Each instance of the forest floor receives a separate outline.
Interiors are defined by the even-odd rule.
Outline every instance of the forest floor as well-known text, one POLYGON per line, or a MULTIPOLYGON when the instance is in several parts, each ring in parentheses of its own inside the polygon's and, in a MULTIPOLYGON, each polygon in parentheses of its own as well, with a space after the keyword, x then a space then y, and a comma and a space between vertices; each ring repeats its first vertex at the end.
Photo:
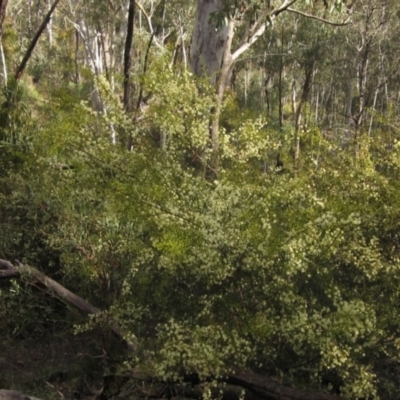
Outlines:
POLYGON ((13 389, 45 400, 86 398, 85 394, 93 398, 93 393, 89 389, 94 389, 101 383, 100 378, 105 370, 102 361, 103 356, 93 345, 93 334, 89 333, 77 335, 58 333, 46 334, 42 338, 28 339, 7 339, 0 335, 0 389, 13 389), (87 376, 83 371, 91 371, 91 376, 87 376))

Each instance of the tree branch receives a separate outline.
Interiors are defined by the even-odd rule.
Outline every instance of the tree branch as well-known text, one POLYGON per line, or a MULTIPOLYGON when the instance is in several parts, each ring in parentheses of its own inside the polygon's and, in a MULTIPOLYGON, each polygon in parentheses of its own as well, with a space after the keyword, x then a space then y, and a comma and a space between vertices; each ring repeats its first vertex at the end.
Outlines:
POLYGON ((263 13, 255 22, 252 27, 248 30, 246 35, 249 35, 249 38, 239 46, 237 50, 232 54, 232 61, 236 61, 239 56, 250 48, 266 30, 266 23, 263 23, 257 28, 261 21, 265 19, 270 20, 271 23, 280 13, 286 10, 298 0, 285 0, 278 8, 273 10, 269 13, 263 13))
POLYGON ((276 16, 280 14, 282 12, 287 10, 290 6, 294 4, 297 0, 285 0, 281 5, 280 7, 273 11, 274 16, 276 16))
POLYGON ((247 42, 242 44, 232 55, 232 61, 236 61, 239 56, 247 50, 248 50, 253 43, 257 41, 260 36, 264 33, 266 28, 266 24, 264 22, 255 32, 247 41, 247 42))
MULTIPOLYGON (((139 1, 135 1, 137 7, 138 7, 145 17, 149 30, 150 34, 151 34, 154 36, 154 29, 152 25, 152 20, 151 22, 152 15, 147 14, 143 6, 139 1)), ((162 45, 157 41, 156 37, 154 37, 153 36, 153 40, 157 47, 158 47, 163 50, 164 49, 162 45)))
POLYGON ((339 23, 333 22, 320 17, 302 12, 291 8, 290 6, 297 2, 297 0, 286 0, 276 9, 272 10, 269 14, 263 15, 255 22, 252 28, 246 32, 250 35, 248 39, 244 42, 233 52, 232 57, 232 61, 236 61, 240 55, 250 48, 266 30, 266 23, 262 23, 253 33, 254 28, 264 19, 268 19, 272 22, 279 14, 285 11, 295 13, 307 18, 315 19, 321 22, 336 26, 343 26, 349 24, 349 17, 346 21, 339 23))
POLYGON ((293 9, 289 7, 285 9, 287 10, 286 11, 303 16, 304 17, 317 20, 324 23, 335 26, 344 26, 349 24, 350 22, 350 18, 343 22, 336 22, 332 21, 310 14, 305 13, 301 11, 293 9))
POLYGON ((61 0, 55 0, 53 4, 45 17, 36 34, 32 40, 21 62, 16 71, 15 75, 15 79, 18 83, 23 73, 35 47, 42 33, 49 23, 53 13, 58 4, 61 0))

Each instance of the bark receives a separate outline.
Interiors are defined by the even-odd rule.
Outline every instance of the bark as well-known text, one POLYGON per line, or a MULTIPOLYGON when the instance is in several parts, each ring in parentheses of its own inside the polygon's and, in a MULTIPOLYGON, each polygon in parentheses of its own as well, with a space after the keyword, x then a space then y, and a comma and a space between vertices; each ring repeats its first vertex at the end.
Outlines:
POLYGON ((7 68, 5 58, 3 45, 2 40, 3 26, 6 13, 7 10, 8 0, 0 0, 0 42, 1 40, 0 47, 0 52, 3 69, 3 72, 4 84, 7 85, 7 79, 8 81, 7 74, 7 68))
MULTIPOLYGON (((224 377, 217 379, 214 377, 209 377, 209 381, 213 381, 214 384, 211 388, 212 393, 212 398, 221 398, 224 400, 238 400, 242 399, 251 400, 340 400, 339 396, 320 391, 307 391, 285 386, 270 378, 247 370, 237 370, 232 373, 224 377)), ((203 399, 204 381, 200 381, 198 374, 192 374, 184 376, 180 382, 163 382, 156 379, 150 372, 136 368, 123 375, 108 375, 103 378, 103 392, 107 391, 114 387, 114 396, 124 398, 133 395, 148 398, 171 398, 182 396, 186 398, 197 399, 203 399), (125 386, 131 389, 124 392, 118 392, 118 387, 122 387, 122 382, 126 382, 130 380, 133 382, 125 386)), ((99 396, 102 399, 107 397, 102 397, 103 393, 99 396)))
POLYGON ((122 330, 118 327, 117 323, 106 315, 102 314, 101 310, 92 305, 84 299, 70 291, 60 284, 47 276, 35 268, 17 262, 18 265, 14 265, 8 261, 0 259, 0 279, 20 278, 24 277, 30 285, 37 287, 38 283, 44 286, 47 292, 66 303, 72 305, 87 314, 98 315, 107 324, 108 324, 112 332, 118 337, 124 340, 127 346, 131 350, 135 350, 136 346, 132 342, 128 342, 123 338, 126 336, 122 330))
POLYGON ((300 157, 300 128, 301 124, 302 110, 307 101, 309 95, 311 84, 316 62, 314 58, 312 58, 309 63, 306 69, 305 74, 305 80, 303 86, 300 100, 296 110, 295 119, 295 151, 294 155, 295 167, 297 168, 298 161, 300 157))
POLYGON ((262 11, 262 16, 249 27, 236 50, 232 53, 232 46, 235 30, 236 20, 232 17, 224 16, 229 19, 223 24, 217 20, 223 18, 224 0, 197 0, 195 22, 191 46, 191 70, 196 76, 208 78, 210 84, 215 86, 217 98, 215 107, 211 110, 210 121, 210 135, 212 151, 211 161, 209 168, 212 176, 218 176, 220 146, 219 133, 219 123, 223 98, 231 71, 234 63, 242 53, 248 50, 252 44, 256 42, 266 29, 266 19, 272 22, 280 13, 288 9, 290 5, 294 4, 297 0, 284 0, 279 7, 272 10, 267 8, 262 11))
POLYGON ((50 21, 53 13, 58 4, 61 0, 55 0, 44 19, 28 48, 21 62, 16 71, 15 76, 15 80, 18 82, 22 76, 28 62, 32 55, 32 54, 41 35, 46 28, 50 21))
POLYGON ((264 400, 337 400, 340 398, 337 396, 322 392, 303 391, 299 389, 291 388, 282 385, 272 379, 255 373, 250 371, 238 370, 232 375, 228 377, 226 382, 237 385, 249 390, 264 400))
MULTIPOLYGON (((52 21, 52 17, 50 17, 47 25, 48 37, 49 42, 50 46, 53 44, 53 36, 52 21)), ((51 8, 50 0, 47 0, 47 5, 49 12, 51 8)))
POLYGON ((129 0, 128 21, 126 38, 124 56, 124 89, 123 102, 125 110, 129 112, 130 106, 130 82, 131 60, 131 51, 133 39, 134 26, 135 6, 135 0, 129 0))
MULTIPOLYGON (((143 97, 144 85, 141 81, 140 86, 139 93, 136 106, 136 111, 134 119, 134 123, 136 123, 138 119, 139 113, 142 105, 143 97)), ((144 60, 143 75, 145 75, 147 71, 148 65, 148 60, 151 47, 152 44, 155 36, 154 33, 152 33, 147 47, 144 60)), ((130 134, 128 141, 128 150, 132 150, 134 146, 134 142, 132 134, 130 134)), ((160 147, 164 150, 165 142, 166 139, 164 134, 161 138, 160 142, 160 147), (162 143, 164 137, 164 146, 162 143)))
POLYGON ((0 0, 0 39, 2 34, 3 28, 4 18, 5 18, 8 2, 8 0, 0 0))
POLYGON ((224 51, 220 70, 217 76, 217 103, 211 114, 211 123, 210 132, 212 151, 211 168, 214 175, 217 176, 219 167, 219 154, 220 150, 219 143, 219 126, 220 116, 222 108, 223 98, 226 88, 233 64, 231 53, 231 48, 234 35, 234 27, 235 29, 234 21, 229 21, 227 28, 227 33, 224 51))
POLYGON ((1 390, 0 388, 0 400, 40 400, 36 398, 31 396, 24 395, 19 392, 11 390, 1 390))
POLYGON ((347 83, 347 99, 345 107, 345 123, 349 129, 351 128, 354 120, 352 115, 353 101, 353 79, 351 75, 348 82, 347 83))
POLYGON ((227 25, 217 28, 217 22, 215 16, 222 11, 222 0, 197 0, 196 10, 195 23, 192 39, 190 56, 191 60, 190 66, 192 71, 196 76, 203 77, 207 77, 212 85, 216 84, 217 80, 217 76, 222 66, 224 55, 228 49, 226 48, 231 26, 227 25))
POLYGON ((190 57, 191 60, 190 65, 192 73, 200 77, 205 77, 209 79, 210 84, 216 87, 217 101, 216 106, 211 110, 210 123, 210 135, 212 150, 212 157, 210 167, 213 176, 218 174, 219 152, 219 122, 223 97, 233 62, 231 51, 232 42, 234 34, 235 23, 232 19, 226 24, 219 27, 215 16, 222 12, 223 2, 220 0, 197 0, 195 22, 194 30, 192 38, 190 57))
POLYGON ((75 54, 74 58, 75 74, 75 83, 78 84, 79 84, 80 80, 80 72, 78 58, 79 60, 79 44, 80 46, 79 39, 79 33, 78 29, 75 28, 75 54))

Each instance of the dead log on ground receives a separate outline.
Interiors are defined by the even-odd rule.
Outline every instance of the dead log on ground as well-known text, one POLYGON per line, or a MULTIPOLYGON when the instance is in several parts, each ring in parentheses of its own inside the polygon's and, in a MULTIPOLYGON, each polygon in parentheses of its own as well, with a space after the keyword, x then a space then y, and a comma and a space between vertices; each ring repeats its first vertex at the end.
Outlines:
MULTIPOLYGON (((237 370, 225 377, 216 380, 222 384, 227 384, 230 392, 226 391, 224 399, 234 400, 240 397, 240 392, 231 389, 237 387, 249 392, 246 399, 254 396, 259 399, 266 400, 339 400, 340 397, 323 392, 306 391, 285 386, 268 377, 245 370, 237 370)), ((0 279, 18 278, 24 276, 28 284, 35 285, 39 283, 45 286, 52 295, 76 307, 87 314, 102 314, 100 310, 36 269, 20 263, 16 266, 8 261, 0 259, 0 279)), ((182 383, 191 384, 191 389, 184 394, 188 396, 190 391, 193 398, 198 398, 200 392, 195 387, 199 388, 200 380, 196 374, 187 375, 181 382, 161 382, 149 373, 136 369, 125 376, 131 379, 142 382, 141 390, 148 397, 170 397, 174 390, 179 388, 182 383), (165 393, 158 387, 153 387, 149 393, 142 387, 147 383, 150 389, 154 383, 163 385, 165 393), (175 386, 171 392, 170 388, 175 386)), ((29 400, 34 398, 16 393, 12 398, 12 391, 0 391, 0 400, 29 400)), ((121 338, 125 337, 115 321, 111 321, 104 316, 104 321, 108 323, 113 333, 121 338)), ((103 392, 109 388, 114 376, 109 376, 104 378, 103 392)), ((135 349, 135 344, 127 343, 131 349, 135 349)))
POLYGON ((0 388, 0 400, 40 400, 36 398, 31 396, 24 395, 17 391, 9 390, 1 390, 0 388))
POLYGON ((104 323, 108 325, 113 333, 124 341, 130 350, 134 351, 136 347, 133 342, 126 340, 126 336, 123 331, 119 328, 118 324, 107 315, 102 314, 101 310, 91 304, 84 299, 70 291, 60 284, 36 269, 18 262, 18 265, 14 265, 10 262, 2 259, 0 259, 0 279, 7 279, 24 277, 29 285, 35 286, 39 283, 46 287, 47 290, 50 294, 66 303, 70 304, 87 314, 98 315, 104 323))

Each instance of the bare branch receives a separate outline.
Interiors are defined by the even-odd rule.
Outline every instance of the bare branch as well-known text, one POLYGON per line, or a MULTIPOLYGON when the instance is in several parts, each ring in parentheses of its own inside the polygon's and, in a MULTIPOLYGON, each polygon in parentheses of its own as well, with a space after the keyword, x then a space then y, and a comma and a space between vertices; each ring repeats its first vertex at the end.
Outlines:
POLYGON ((295 13, 307 18, 315 19, 321 22, 336 26, 342 26, 346 25, 350 23, 350 16, 346 21, 338 23, 339 22, 330 21, 320 17, 310 14, 305 13, 291 8, 290 6, 297 2, 297 0, 285 0, 278 8, 273 10, 268 14, 260 16, 258 19, 248 31, 247 33, 249 36, 246 41, 241 43, 237 50, 233 52, 232 57, 232 61, 236 61, 240 55, 249 49, 258 39, 261 35, 265 32, 267 24, 263 23, 259 26, 261 20, 266 19, 271 22, 281 13, 285 11, 295 13))
POLYGON ((293 9, 289 7, 286 10, 286 11, 300 15, 307 18, 314 19, 327 24, 335 26, 344 26, 349 24, 350 22, 350 18, 343 22, 336 22, 325 19, 314 15, 305 13, 301 11, 293 9))
POLYGON ((248 40, 247 42, 242 44, 232 55, 232 61, 234 61, 243 53, 255 42, 257 41, 260 36, 264 33, 266 28, 266 24, 264 22, 257 30, 248 40))
POLYGON ((32 40, 21 62, 16 71, 15 76, 15 81, 19 81, 25 69, 28 62, 31 57, 32 53, 35 48, 38 41, 41 35, 47 26, 51 19, 52 15, 60 0, 55 0, 50 9, 45 17, 36 34, 32 40))
POLYGON ((281 5, 280 7, 275 10, 273 10, 272 14, 274 14, 276 16, 280 14, 282 12, 286 10, 298 0, 285 0, 281 5))
MULTIPOLYGON (((153 29, 151 18, 152 18, 152 14, 148 15, 143 6, 139 1, 135 1, 137 7, 138 7, 145 17, 151 35, 152 34, 154 36, 154 27, 153 29)), ((161 49, 163 49, 163 47, 157 40, 155 36, 152 40, 153 41, 155 45, 161 49)))
POLYGON ((253 25, 248 31, 246 36, 249 36, 246 41, 241 44, 238 48, 232 55, 232 61, 236 61, 239 56, 250 48, 258 39, 261 35, 265 32, 267 24, 265 23, 259 24, 263 19, 268 20, 272 23, 273 20, 282 12, 287 10, 290 6, 294 4, 297 0, 285 0, 278 8, 273 10, 269 13, 265 13, 258 18, 253 25))

